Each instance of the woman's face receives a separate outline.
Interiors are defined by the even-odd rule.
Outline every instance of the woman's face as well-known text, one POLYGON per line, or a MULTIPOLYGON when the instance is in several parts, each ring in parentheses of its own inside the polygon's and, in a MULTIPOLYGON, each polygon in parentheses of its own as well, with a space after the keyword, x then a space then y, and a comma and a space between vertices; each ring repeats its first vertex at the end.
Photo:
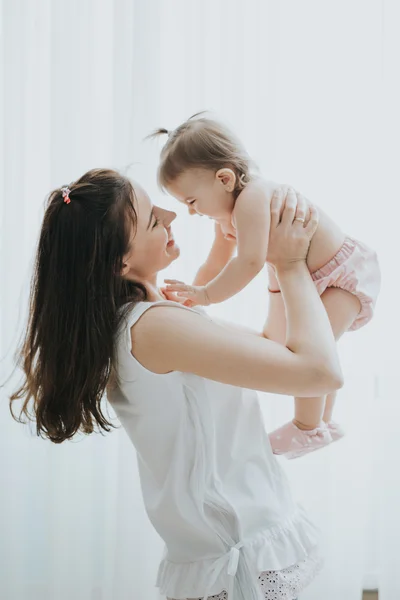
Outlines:
POLYGON ((129 252, 124 256, 122 276, 128 279, 155 284, 158 271, 165 269, 181 253, 174 241, 171 229, 171 223, 176 217, 176 213, 157 206, 153 206, 149 197, 140 185, 134 182, 135 199, 134 203, 137 216, 137 226, 136 233, 132 226, 129 252))

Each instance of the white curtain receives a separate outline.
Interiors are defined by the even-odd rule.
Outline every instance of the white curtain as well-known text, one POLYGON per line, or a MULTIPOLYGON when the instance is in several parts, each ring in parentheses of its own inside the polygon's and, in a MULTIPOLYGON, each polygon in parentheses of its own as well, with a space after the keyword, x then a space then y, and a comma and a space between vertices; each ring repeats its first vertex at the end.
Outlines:
MULTIPOLYGON (((399 599, 400 486, 397 466, 400 458, 398 376, 399 313, 398 309, 399 171, 399 38, 400 10, 397 0, 339 0, 332 2, 281 0, 2 0, 1 86, 0 319, 1 382, 7 378, 12 368, 12 355, 25 324, 28 285, 45 195, 54 187, 69 183, 91 167, 108 166, 119 168, 140 181, 155 201, 178 211, 174 232, 182 251, 181 259, 162 274, 189 280, 206 255, 213 233, 208 219, 189 218, 172 199, 160 195, 154 177, 160 145, 142 140, 156 126, 172 128, 198 110, 211 109, 236 130, 266 177, 294 185, 335 218, 347 232, 373 246, 380 255, 384 285, 374 321, 363 330, 344 337, 340 344, 346 383, 338 398, 336 417, 349 431, 345 441, 301 460, 283 464, 299 499, 307 506, 325 534, 326 568, 301 598, 305 600, 360 600, 362 587, 380 587, 380 600, 399 599)), ((105 436, 95 435, 57 446, 36 437, 33 429, 15 423, 9 414, 7 392, 13 388, 14 379, 1 391, 0 482, 0 596, 6 600, 104 600, 159 599, 154 583, 162 543, 149 524, 143 508, 134 451, 122 428, 105 436)), ((260 328, 268 309, 265 273, 229 302, 211 308, 212 313, 260 328)), ((262 400, 267 429, 272 429, 292 415, 292 399, 265 395, 262 400)))

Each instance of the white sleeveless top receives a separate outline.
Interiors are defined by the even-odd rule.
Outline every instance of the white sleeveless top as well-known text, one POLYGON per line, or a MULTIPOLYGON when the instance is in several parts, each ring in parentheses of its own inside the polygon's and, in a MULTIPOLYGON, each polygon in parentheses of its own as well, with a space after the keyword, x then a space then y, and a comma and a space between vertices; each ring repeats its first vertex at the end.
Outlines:
POLYGON ((141 302, 135 305, 124 320, 117 338, 117 374, 120 384, 108 393, 108 398, 136 449, 145 507, 151 522, 165 543, 164 557, 158 571, 157 584, 162 594, 175 599, 205 597, 228 590, 228 600, 258 600, 262 598, 257 578, 262 571, 283 569, 306 559, 318 545, 318 531, 308 518, 304 510, 293 501, 286 477, 274 456, 264 427, 257 392, 216 382, 191 374, 180 372, 156 374, 148 370, 133 357, 131 351, 131 327, 147 309, 156 305, 175 306, 181 310, 193 310, 210 319, 202 308, 191 309, 170 301, 156 302, 141 302))

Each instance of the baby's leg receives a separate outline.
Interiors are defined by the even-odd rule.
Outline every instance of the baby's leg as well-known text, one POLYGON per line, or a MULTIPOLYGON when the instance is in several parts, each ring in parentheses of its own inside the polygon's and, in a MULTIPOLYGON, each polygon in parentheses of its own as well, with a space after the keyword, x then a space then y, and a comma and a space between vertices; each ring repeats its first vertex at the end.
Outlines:
MULTIPOLYGON (((331 436, 318 427, 323 419, 326 422, 330 421, 336 393, 328 394, 326 407, 325 403, 325 396, 317 398, 295 398, 295 418, 292 424, 287 424, 270 434, 271 445, 275 453, 284 454, 289 458, 293 458, 324 446, 334 439, 339 439, 344 433, 331 431, 331 436), (312 440, 306 436, 310 434, 303 434, 298 430, 304 430, 312 433, 312 440)), ((357 297, 339 288, 328 288, 321 296, 331 323, 333 333, 337 341, 350 327, 360 310, 361 304, 357 297)), ((283 300, 280 294, 270 294, 270 308, 264 330, 265 336, 278 342, 285 344, 286 324, 283 300)), ((270 283, 271 289, 278 289, 276 279, 273 284, 270 283)))
MULTIPOLYGON (((321 299, 327 312, 335 339, 338 340, 349 328, 354 321, 360 310, 361 306, 359 299, 354 295, 346 291, 339 288, 329 288, 322 294, 321 299)), ((301 429, 313 429, 320 423, 324 415, 325 403, 325 397, 320 398, 295 398, 295 424, 301 429)), ((330 408, 333 408, 333 397, 330 395, 330 408)), ((330 415, 328 410, 327 415, 330 415)))
MULTIPOLYGON (((286 334, 286 322, 285 309, 281 293, 269 293, 269 306, 266 320, 263 331, 265 337, 283 345, 285 344, 286 334)), ((269 288, 272 290, 279 290, 279 285, 273 269, 269 264, 268 266, 269 288)))
POLYGON ((325 423, 329 423, 331 421, 332 417, 333 410, 337 394, 337 392, 332 392, 326 396, 325 407, 324 409, 323 420, 325 423))
MULTIPOLYGON (((317 412, 317 416, 311 414, 311 418, 315 419, 315 426, 312 421, 305 427, 301 422, 297 428, 295 419, 270 433, 269 438, 273 452, 276 454, 282 454, 289 458, 294 458, 310 451, 312 445, 313 449, 321 448, 332 442, 332 438, 327 429, 321 433, 321 429, 319 426, 324 406, 325 397, 320 398, 312 398, 308 399, 300 398, 296 400, 296 419, 299 420, 299 413, 303 408, 303 403, 307 403, 306 411, 317 412), (303 433, 300 428, 308 429, 308 431, 303 433)), ((267 319, 263 331, 265 337, 284 345, 286 340, 286 321, 285 312, 282 294, 278 293, 269 293, 269 307, 267 319)), ((279 287, 271 284, 271 277, 270 279, 270 288, 273 290, 279 287)), ((306 414, 303 418, 308 419, 310 415, 306 414)))
MULTIPOLYGON (((266 337, 283 345, 285 344, 286 336, 286 323, 285 310, 282 295, 281 293, 269 293, 269 308, 267 317, 263 332, 266 337)), ((299 429, 312 430, 320 424, 325 405, 325 396, 317 398, 301 398, 295 399, 295 418, 294 422, 299 429)), ((269 266, 269 286, 272 291, 280 288, 273 271, 269 266)))
MULTIPOLYGON (((360 300, 354 295, 339 288, 329 288, 322 294, 321 299, 326 309, 335 339, 338 340, 349 328, 354 321, 361 308, 360 300)), ((296 409, 295 413, 296 425, 302 429, 312 429, 320 423, 322 418, 330 419, 336 394, 335 392, 327 396, 327 404, 325 413, 325 396, 318 398, 295 398, 295 405, 296 409)), ((269 293, 269 309, 267 318, 264 328, 264 336, 285 345, 286 333, 286 322, 284 305, 281 293, 269 293)), ((273 270, 268 264, 269 284, 270 289, 275 290, 280 289, 273 270)))

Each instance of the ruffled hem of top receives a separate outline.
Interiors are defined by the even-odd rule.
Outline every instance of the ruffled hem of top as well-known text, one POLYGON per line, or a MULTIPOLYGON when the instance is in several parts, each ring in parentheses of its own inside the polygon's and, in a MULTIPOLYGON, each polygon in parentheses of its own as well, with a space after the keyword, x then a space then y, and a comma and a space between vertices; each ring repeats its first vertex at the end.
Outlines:
MULTIPOLYGON (((309 518, 301 506, 292 515, 278 525, 260 532, 250 540, 243 540, 247 555, 259 573, 266 571, 285 569, 307 558, 310 554, 315 552, 319 544, 319 531, 309 518)), ((200 597, 208 587, 208 577, 218 557, 189 562, 175 563, 164 558, 161 562, 158 571, 156 586, 160 589, 160 593, 165 595, 169 598, 180 599, 200 597)), ((228 586, 228 574, 223 570, 209 592, 210 595, 216 595, 228 586)))

